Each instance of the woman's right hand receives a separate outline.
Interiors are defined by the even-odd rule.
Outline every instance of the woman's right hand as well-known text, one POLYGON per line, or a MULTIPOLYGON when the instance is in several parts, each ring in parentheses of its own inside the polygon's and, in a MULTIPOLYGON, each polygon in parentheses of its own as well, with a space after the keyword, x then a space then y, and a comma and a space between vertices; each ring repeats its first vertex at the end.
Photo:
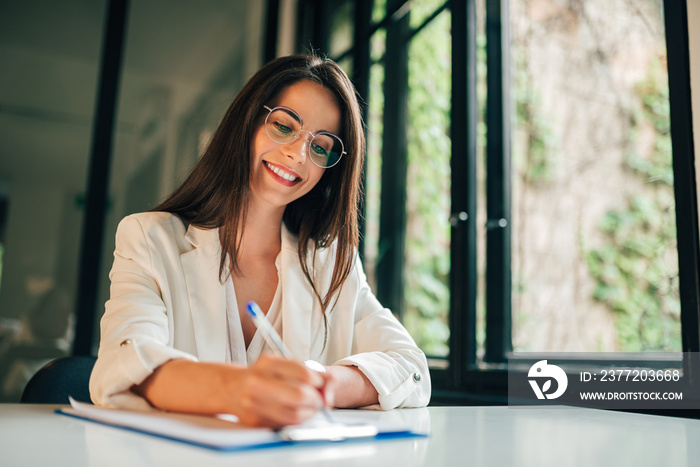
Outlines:
POLYGON ((331 376, 308 369, 302 362, 262 355, 253 365, 243 370, 241 374, 227 381, 227 391, 231 396, 230 404, 234 412, 244 424, 251 426, 277 427, 301 423, 314 415, 327 403, 331 403, 332 395, 324 391, 331 376))
POLYGON ((238 416, 241 422, 249 426, 270 427, 276 428, 281 426, 300 423, 316 414, 324 405, 332 405, 333 396, 328 390, 332 375, 310 370, 301 362, 263 355, 251 367, 242 367, 229 364, 190 361, 186 360, 172 360, 162 365, 140 384, 133 387, 133 391, 146 399, 154 407, 170 411, 203 414, 229 413, 238 416))

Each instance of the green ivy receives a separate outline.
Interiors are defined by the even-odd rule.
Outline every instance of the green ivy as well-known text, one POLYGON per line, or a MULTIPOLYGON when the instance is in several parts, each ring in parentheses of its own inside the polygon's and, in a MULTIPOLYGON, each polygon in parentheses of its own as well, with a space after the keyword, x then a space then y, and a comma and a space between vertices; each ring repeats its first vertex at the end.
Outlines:
POLYGON ((527 58, 523 49, 514 49, 515 61, 515 69, 519 72, 515 73, 515 98, 514 103, 515 109, 516 127, 519 131, 515 138, 524 138, 523 144, 514 145, 515 150, 513 156, 517 166, 523 168, 524 172, 521 175, 524 181, 535 186, 540 186, 544 183, 552 181, 554 174, 554 157, 559 153, 555 149, 555 144, 552 130, 549 126, 547 117, 541 110, 541 99, 537 90, 533 87, 531 78, 526 65, 527 58), (522 147, 522 151, 517 150, 522 147))
POLYGON ((636 86, 635 90, 641 101, 641 108, 630 113, 630 143, 626 158, 627 165, 634 171, 644 177, 646 181, 673 186, 672 149, 670 135, 670 112, 666 68, 661 59, 657 58, 650 63, 648 76, 636 86), (641 132, 646 127, 652 127, 656 135, 653 142, 653 148, 645 154, 641 153, 637 144, 641 132))
MULTIPOLYGON (((404 323, 421 348, 430 355, 445 356, 448 352, 449 329, 448 325, 450 256, 450 225, 448 221, 451 203, 451 183, 450 164, 451 144, 449 135, 451 83, 450 19, 449 12, 444 12, 412 39, 409 50, 408 149, 409 172, 407 185, 409 201, 407 207, 404 291, 405 306, 403 315, 404 323)), ((412 4, 411 14, 426 15, 441 5, 440 1, 421 1, 412 4)))
POLYGON ((629 197, 626 201, 626 209, 608 211, 599 225, 605 242, 601 247, 583 252, 590 273, 597 283, 592 297, 614 311, 619 351, 677 351, 681 349, 680 316, 675 209, 667 81, 663 62, 659 58, 650 65, 648 76, 635 89, 641 108, 630 115, 630 143, 626 158, 627 167, 648 184, 644 194, 629 197), (654 131, 653 145, 648 150, 640 149, 638 142, 643 131, 654 131))

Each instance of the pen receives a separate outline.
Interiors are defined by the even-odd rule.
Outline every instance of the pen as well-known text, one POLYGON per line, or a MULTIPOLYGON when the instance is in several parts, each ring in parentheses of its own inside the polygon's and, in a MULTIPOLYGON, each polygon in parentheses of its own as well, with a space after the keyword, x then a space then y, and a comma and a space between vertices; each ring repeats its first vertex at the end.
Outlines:
POLYGON ((293 359, 291 354, 284 344, 281 338, 266 318, 264 314, 257 304, 253 301, 249 301, 247 304, 247 309, 257 329, 261 331, 263 337, 266 342, 273 350, 279 356, 286 359, 293 359))
MULTIPOLYGON (((257 328, 262 334, 263 337, 266 342, 275 352, 279 356, 286 359, 293 359, 291 352, 287 349, 278 333, 277 333, 260 308, 254 301, 249 301, 247 304, 247 310, 257 328)), ((325 406, 323 406, 321 410, 328 421, 334 423, 333 419, 325 406)))

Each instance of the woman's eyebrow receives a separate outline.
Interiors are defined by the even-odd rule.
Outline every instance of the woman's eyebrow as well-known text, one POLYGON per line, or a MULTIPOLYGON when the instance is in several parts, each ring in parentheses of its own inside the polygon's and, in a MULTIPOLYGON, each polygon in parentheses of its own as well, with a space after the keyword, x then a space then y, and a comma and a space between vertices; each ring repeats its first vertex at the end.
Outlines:
MULTIPOLYGON (((322 133, 322 132, 327 133, 334 134, 332 135, 336 135, 338 134, 334 132, 326 129, 325 128, 321 128, 312 132, 315 134, 322 133)), ((304 125, 303 128, 310 131, 312 131, 307 128, 306 129, 306 125, 304 125)), ((303 120, 302 121, 303 123, 303 120)))
POLYGON ((279 110, 283 110, 285 114, 294 119, 301 119, 301 116, 295 110, 290 107, 286 107, 285 109, 284 107, 279 110))
MULTIPOLYGON (((278 107, 282 107, 282 110, 291 117, 295 118, 297 117, 288 111, 291 111, 297 114, 302 124, 302 128, 306 130, 311 131, 307 128, 305 123, 303 117, 297 110, 290 106, 286 106, 282 104, 279 104, 278 107)), ((316 134, 324 132, 332 134, 337 136, 338 134, 332 131, 322 128, 312 132, 312 133, 316 134)))
POLYGON ((321 129, 316 132, 315 133, 315 134, 322 133, 328 133, 333 135, 338 136, 338 134, 334 132, 328 130, 322 129, 321 129))
MULTIPOLYGON (((315 135, 321 133, 329 133, 335 135, 337 135, 337 133, 331 131, 323 128, 311 132, 315 135)), ((304 129, 310 131, 312 131, 308 129, 304 123, 303 128, 304 129)), ((303 124, 303 120, 302 118, 302 122, 303 124)))

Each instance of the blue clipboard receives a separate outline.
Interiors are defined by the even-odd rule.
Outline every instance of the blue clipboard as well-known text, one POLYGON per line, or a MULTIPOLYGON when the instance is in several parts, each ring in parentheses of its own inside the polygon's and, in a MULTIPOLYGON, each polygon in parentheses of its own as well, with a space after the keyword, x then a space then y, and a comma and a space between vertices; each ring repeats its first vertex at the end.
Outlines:
POLYGON ((356 417, 344 417, 336 423, 330 423, 321 417, 315 418, 303 424, 285 427, 279 430, 246 427, 228 417, 214 417, 153 411, 143 412, 96 407, 89 404, 77 402, 71 399, 71 407, 55 410, 58 414, 138 433, 218 451, 231 452, 255 449, 322 443, 372 442, 391 439, 427 437, 427 435, 413 432, 407 426, 384 426, 364 422, 356 417))

